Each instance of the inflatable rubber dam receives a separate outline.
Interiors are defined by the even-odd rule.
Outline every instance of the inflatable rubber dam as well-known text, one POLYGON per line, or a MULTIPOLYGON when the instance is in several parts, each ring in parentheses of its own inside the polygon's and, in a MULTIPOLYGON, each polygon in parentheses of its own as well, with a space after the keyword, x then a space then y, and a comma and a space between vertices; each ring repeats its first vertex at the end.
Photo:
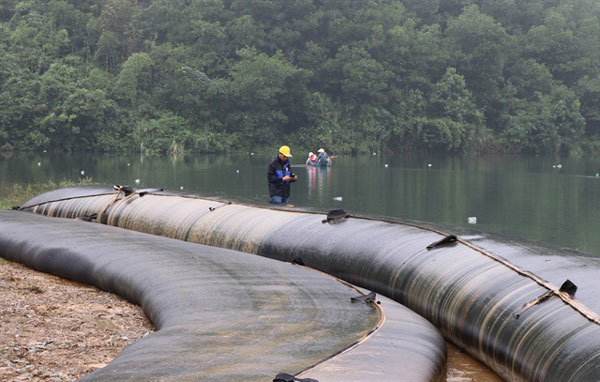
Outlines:
MULTIPOLYGON (((113 190, 107 187, 77 187, 53 191, 33 199, 22 206, 21 210, 54 217, 86 219, 117 227, 179 240, 254 254, 286 262, 300 263, 396 301, 428 320, 444 337, 487 365, 507 380, 540 381, 600 381, 600 327, 598 287, 598 259, 593 257, 553 262, 548 260, 523 263, 531 255, 526 249, 488 241, 481 245, 434 229, 403 222, 345 215, 331 216, 322 213, 252 206, 152 190, 113 190)), ((426 378, 438 378, 440 373, 431 372, 426 378)))

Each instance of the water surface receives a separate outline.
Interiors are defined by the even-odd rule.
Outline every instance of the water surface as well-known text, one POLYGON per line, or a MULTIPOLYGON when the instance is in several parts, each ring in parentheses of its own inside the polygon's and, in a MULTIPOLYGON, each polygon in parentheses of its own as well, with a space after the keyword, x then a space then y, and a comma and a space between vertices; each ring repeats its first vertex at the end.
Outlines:
MULTIPOLYGON (((400 155, 389 158, 381 155, 341 156, 334 158, 331 168, 316 168, 303 165, 304 157, 294 151, 294 171, 300 178, 292 187, 290 202, 296 206, 325 210, 342 208, 351 213, 395 217, 438 224, 450 228, 471 228, 478 231, 500 235, 509 239, 524 240, 548 244, 556 248, 567 248, 600 258, 600 175, 600 158, 559 158, 552 156, 483 156, 400 155)), ((181 158, 140 156, 136 154, 48 154, 16 153, 0 157, 0 183, 18 182, 27 183, 78 179, 87 175, 99 183, 137 185, 141 187, 162 187, 167 190, 194 193, 266 206, 268 199, 266 169, 272 154, 209 155, 191 154, 181 158)))

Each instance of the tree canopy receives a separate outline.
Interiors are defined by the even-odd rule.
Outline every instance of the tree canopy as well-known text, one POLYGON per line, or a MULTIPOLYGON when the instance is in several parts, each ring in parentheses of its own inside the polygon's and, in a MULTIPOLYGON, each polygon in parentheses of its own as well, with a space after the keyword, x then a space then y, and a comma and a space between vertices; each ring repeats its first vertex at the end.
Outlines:
POLYGON ((455 152, 600 152, 600 10, 596 0, 543 1, 473 0, 91 0, 4 0, 0 6, 0 146, 26 150, 92 150, 107 151, 140 150, 148 152, 215 151, 258 148, 288 143, 303 147, 326 146, 337 152, 397 151, 431 149, 455 152))

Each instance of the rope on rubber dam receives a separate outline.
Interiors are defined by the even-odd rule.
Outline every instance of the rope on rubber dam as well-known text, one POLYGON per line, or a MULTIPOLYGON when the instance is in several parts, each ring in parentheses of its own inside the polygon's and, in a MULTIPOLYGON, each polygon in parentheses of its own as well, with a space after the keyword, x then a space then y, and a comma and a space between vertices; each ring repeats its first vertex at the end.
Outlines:
MULTIPOLYGON (((284 261, 300 259, 309 266, 394 299, 428 319, 451 341, 485 363, 503 377, 512 380, 542 380, 579 381, 600 380, 600 328, 598 315, 531 272, 520 269, 501 259, 459 239, 455 244, 428 250, 427 246, 441 239, 444 234, 422 227, 373 219, 351 218, 342 224, 322 224, 323 214, 256 207, 193 197, 158 193, 147 193, 142 197, 138 195, 122 197, 106 210, 103 220, 109 225, 215 246, 234 249, 284 261), (517 320, 514 315, 530 302, 551 291, 552 297, 523 311, 517 320)), ((25 208, 46 215, 72 218, 102 212, 113 195, 92 196, 54 202, 41 196, 36 204, 25 208)))

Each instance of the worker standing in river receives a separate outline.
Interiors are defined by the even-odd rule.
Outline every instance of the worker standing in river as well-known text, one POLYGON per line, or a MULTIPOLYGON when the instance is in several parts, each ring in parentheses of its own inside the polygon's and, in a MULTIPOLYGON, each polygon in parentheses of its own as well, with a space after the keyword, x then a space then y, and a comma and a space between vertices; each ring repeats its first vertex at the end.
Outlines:
POLYGON ((288 158, 292 157, 289 146, 285 145, 280 147, 277 156, 275 156, 270 164, 269 163, 267 174, 269 189, 270 201, 271 203, 284 204, 288 201, 290 194, 290 183, 297 181, 297 176, 292 173, 291 166, 288 158))

